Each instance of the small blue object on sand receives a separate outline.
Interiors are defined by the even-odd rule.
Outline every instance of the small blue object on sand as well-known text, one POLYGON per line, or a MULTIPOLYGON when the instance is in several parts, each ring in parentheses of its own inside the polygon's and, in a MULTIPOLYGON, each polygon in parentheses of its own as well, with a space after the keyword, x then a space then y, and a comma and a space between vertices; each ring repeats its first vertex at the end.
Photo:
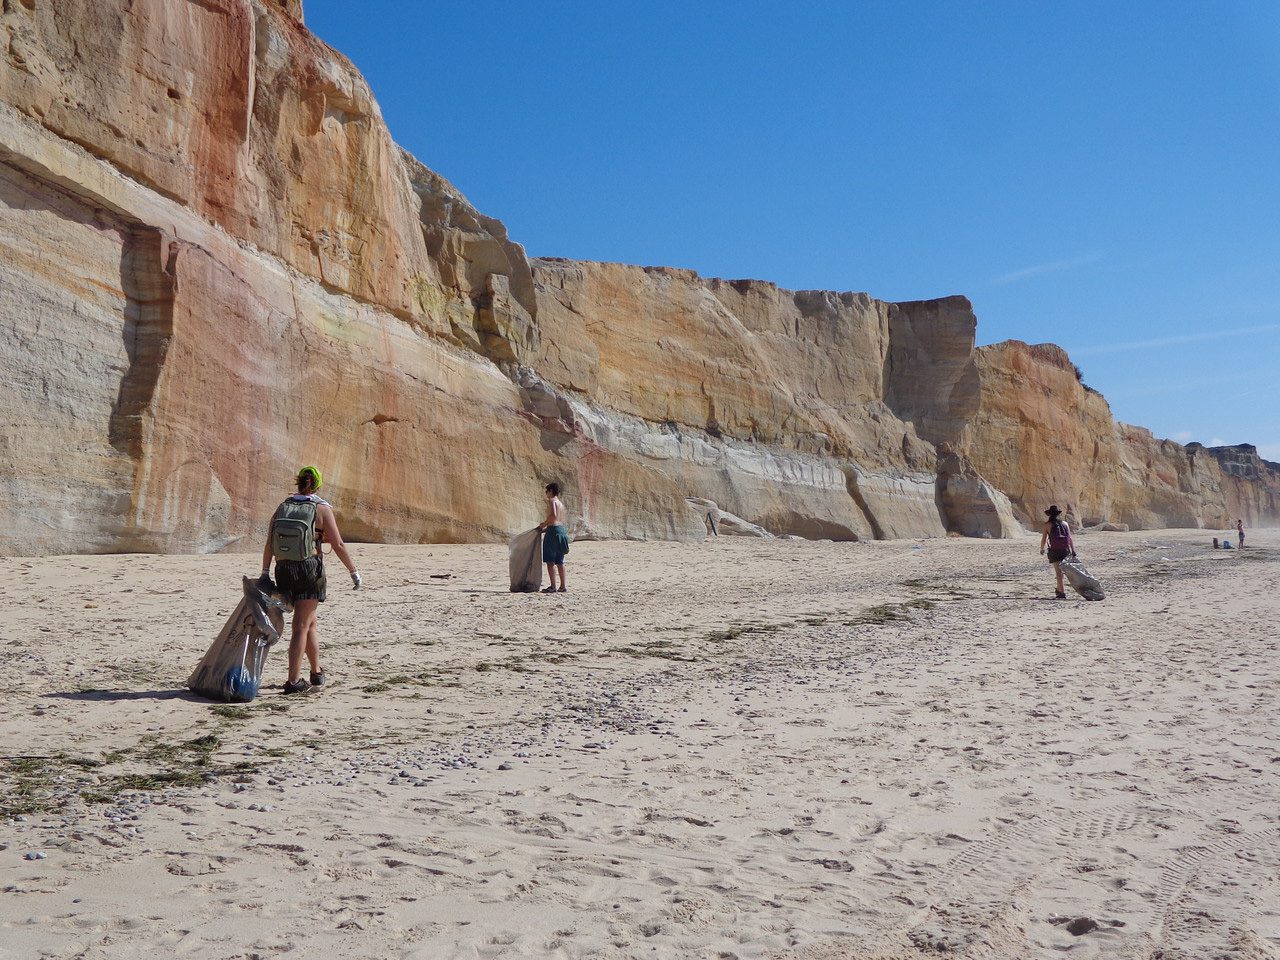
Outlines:
POLYGON ((233 667, 227 673, 226 682, 227 700, 234 702, 250 702, 257 696, 259 683, 244 665, 233 667))

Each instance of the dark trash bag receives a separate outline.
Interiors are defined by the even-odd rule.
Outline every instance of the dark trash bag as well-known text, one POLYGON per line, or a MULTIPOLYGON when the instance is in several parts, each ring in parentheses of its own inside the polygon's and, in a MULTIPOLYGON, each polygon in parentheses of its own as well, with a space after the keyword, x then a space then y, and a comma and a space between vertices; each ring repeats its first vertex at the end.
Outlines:
POLYGON ((1073 555, 1059 563, 1064 577, 1075 591, 1087 600, 1098 601, 1105 599, 1105 594, 1099 580, 1091 575, 1080 560, 1073 555))
POLYGON ((509 542, 510 592, 537 592, 541 589, 542 579, 541 551, 542 545, 542 530, 535 528, 512 538, 509 542))
POLYGON ((261 591, 254 580, 247 577, 242 579, 243 597, 187 682, 187 687, 196 694, 218 701, 248 703, 258 694, 268 649, 280 639, 283 629, 285 608, 283 602, 261 591))

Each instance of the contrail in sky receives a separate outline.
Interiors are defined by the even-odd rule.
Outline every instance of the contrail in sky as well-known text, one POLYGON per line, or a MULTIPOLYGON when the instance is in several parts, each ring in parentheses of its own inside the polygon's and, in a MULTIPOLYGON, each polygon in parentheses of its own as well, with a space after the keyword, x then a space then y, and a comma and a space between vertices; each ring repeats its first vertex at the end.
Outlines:
POLYGON ((1074 348, 1067 351, 1072 357, 1157 348, 1280 331, 1280 322, 1255 326, 1198 333, 1143 340, 1074 348))
POLYGON ((1032 277, 1076 268, 1100 261, 1103 255, 1100 250, 1077 258, 1056 261, 1039 264, 1020 269, 995 278, 991 281, 991 285, 1000 286, 1005 285, 1032 277))

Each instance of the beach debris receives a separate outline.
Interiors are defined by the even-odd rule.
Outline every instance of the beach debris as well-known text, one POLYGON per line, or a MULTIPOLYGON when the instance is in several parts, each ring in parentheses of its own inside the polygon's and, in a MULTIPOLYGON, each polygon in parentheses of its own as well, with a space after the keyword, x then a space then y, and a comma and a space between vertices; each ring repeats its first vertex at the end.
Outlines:
POLYGON ((1060 564, 1064 577, 1075 591, 1087 600, 1098 601, 1105 599, 1105 593, 1100 582, 1092 576, 1082 562, 1072 557, 1062 560, 1060 564))
POLYGON ((686 497, 686 501, 702 518, 708 532, 715 536, 739 536, 766 539, 773 539, 773 534, 758 525, 726 511, 720 509, 716 502, 704 498, 686 497))
POLYGON ((28 861, 35 861, 47 859, 47 854, 42 851, 32 851, 24 854, 24 859, 28 861))
POLYGON ((542 579, 541 549, 542 539, 542 530, 536 527, 512 538, 509 542, 509 563, 510 591, 514 593, 536 593, 541 589, 542 579))
POLYGON ((1066 931, 1074 936, 1081 936, 1098 929, 1099 924, 1091 918, 1082 916, 1071 920, 1065 926, 1066 931))
POLYGON ((256 581, 242 576, 242 598, 187 682, 188 689, 203 696, 225 702, 251 702, 257 695, 268 650, 280 638, 284 623, 284 606, 281 601, 259 589, 256 581))

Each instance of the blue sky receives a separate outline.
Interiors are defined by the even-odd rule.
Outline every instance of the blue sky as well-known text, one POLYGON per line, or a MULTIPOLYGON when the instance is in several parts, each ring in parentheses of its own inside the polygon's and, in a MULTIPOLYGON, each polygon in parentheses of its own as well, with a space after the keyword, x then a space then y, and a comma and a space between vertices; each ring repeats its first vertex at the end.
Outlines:
POLYGON ((690 267, 710 276, 770 279, 787 287, 864 290, 890 300, 963 293, 975 302, 981 343, 1012 337, 1065 345, 1120 418, 1178 440, 1253 442, 1280 461, 1280 3, 1272 2, 804 2, 439 2, 304 0, 307 24, 366 73, 396 139, 506 226, 531 254, 690 267))

